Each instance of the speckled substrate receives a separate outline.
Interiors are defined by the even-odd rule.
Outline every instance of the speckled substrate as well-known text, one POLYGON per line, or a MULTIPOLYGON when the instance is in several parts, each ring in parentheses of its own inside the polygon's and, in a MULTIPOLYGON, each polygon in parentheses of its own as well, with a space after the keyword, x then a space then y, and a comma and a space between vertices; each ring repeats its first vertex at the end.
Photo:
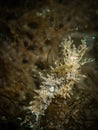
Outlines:
POLYGON ((33 98, 35 94, 34 89, 39 89, 40 83, 41 85, 41 80, 39 76, 39 72, 49 71, 50 66, 52 65, 55 60, 59 58, 60 54, 60 50, 59 45, 62 39, 67 37, 69 34, 73 39, 77 47, 80 43, 81 38, 85 38, 87 40, 87 44, 90 50, 87 56, 94 57, 96 61, 90 65, 92 66, 84 66, 83 71, 89 77, 84 83, 86 89, 84 90, 75 86, 75 95, 79 94, 81 98, 77 100, 74 96, 66 101, 60 97, 56 97, 45 112, 45 116, 41 116, 40 123, 38 130, 97 130, 98 114, 98 86, 97 88, 98 80, 98 2, 93 0, 85 0, 84 2, 80 0, 67 1, 65 0, 44 0, 40 1, 36 0, 32 1, 28 0, 22 1, 18 1, 15 3, 7 0, 6 2, 1 1, 0 8, 0 130, 10 130, 8 129, 25 130, 30 129, 30 127, 20 126, 20 122, 16 121, 17 117, 22 117, 26 113, 23 110, 24 106, 28 106, 29 103, 33 98))

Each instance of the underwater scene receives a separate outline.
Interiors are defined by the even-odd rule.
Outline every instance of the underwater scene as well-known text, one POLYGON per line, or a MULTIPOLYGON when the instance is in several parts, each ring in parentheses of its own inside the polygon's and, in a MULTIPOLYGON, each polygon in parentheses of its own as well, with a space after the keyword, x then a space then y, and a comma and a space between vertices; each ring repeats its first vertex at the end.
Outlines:
POLYGON ((98 130, 98 1, 96 0, 28 0, 1 0, 0 3, 0 130, 98 130))

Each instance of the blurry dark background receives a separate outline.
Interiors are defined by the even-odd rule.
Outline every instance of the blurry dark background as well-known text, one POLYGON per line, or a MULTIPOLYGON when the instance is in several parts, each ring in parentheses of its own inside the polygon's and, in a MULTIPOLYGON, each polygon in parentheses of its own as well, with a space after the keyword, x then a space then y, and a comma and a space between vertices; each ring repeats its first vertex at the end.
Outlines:
POLYGON ((34 89, 38 89, 41 83, 39 75, 39 72, 48 71, 50 67, 56 59, 60 57, 59 50, 59 45, 62 39, 71 36, 77 46, 82 42, 80 42, 83 37, 87 41, 87 45, 90 50, 87 56, 90 57, 95 58, 95 62, 91 64, 91 66, 88 65, 84 67, 84 73, 87 75, 88 79, 84 82, 84 86, 86 86, 86 90, 81 90, 81 87, 77 92, 81 98, 76 102, 75 97, 71 98, 73 99, 68 101, 67 107, 64 103, 64 99, 56 97, 46 111, 45 116, 41 118, 40 126, 41 130, 98 130, 98 125, 97 127, 98 119, 98 0, 16 0, 0 0, 0 130, 27 130, 31 127, 21 127, 19 122, 17 122, 17 117, 24 117, 25 113, 23 110, 24 106, 28 106, 34 95, 34 89))

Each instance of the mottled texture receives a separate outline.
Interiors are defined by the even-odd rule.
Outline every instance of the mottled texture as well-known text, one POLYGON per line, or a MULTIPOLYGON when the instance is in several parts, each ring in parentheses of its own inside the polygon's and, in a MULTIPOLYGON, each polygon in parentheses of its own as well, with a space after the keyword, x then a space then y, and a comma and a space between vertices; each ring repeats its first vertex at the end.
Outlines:
POLYGON ((83 1, 79 0, 68 1, 64 0, 23 0, 20 1, 10 0, 3 1, 1 0, 0 3, 0 130, 5 130, 12 129, 23 130, 30 129, 30 125, 25 125, 25 121, 31 120, 30 124, 34 121, 36 129, 51 130, 97 130, 98 114, 98 86, 97 88, 98 81, 98 8, 98 4, 97 0, 87 0, 83 1), (46 74, 46 73, 50 73, 50 66, 53 66, 56 59, 60 60, 61 56, 60 48, 59 46, 63 38, 68 38, 66 37, 71 36, 75 44, 76 48, 81 44, 80 42, 83 37, 87 42, 87 48, 90 50, 87 52, 85 57, 90 58, 95 58, 95 61, 89 64, 83 66, 82 70, 83 74, 87 76, 82 85, 75 85, 73 90, 74 94, 71 99, 65 100, 64 98, 57 96, 53 99, 51 103, 45 112, 45 116, 40 117, 40 122, 36 123, 35 116, 28 112, 24 110, 24 106, 28 107, 30 100, 31 102, 37 93, 33 92, 36 88, 39 92, 42 81, 40 77, 39 72, 46 74), (80 98, 77 98, 78 94, 80 98))

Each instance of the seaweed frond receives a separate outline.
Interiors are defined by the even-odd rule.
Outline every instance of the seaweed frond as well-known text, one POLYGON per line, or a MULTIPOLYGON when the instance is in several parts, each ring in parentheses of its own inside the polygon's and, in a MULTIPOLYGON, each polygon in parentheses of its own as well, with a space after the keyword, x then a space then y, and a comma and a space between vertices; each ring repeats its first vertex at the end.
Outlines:
POLYGON ((51 67, 50 74, 44 75, 41 72, 40 74, 41 80, 42 78, 42 84, 41 82, 40 89, 38 90, 34 90, 36 91, 38 95, 35 96, 33 101, 30 102, 30 106, 27 108, 30 110, 36 115, 36 119, 38 120, 40 115, 43 115, 45 111, 52 101, 52 99, 56 96, 54 95, 58 95, 64 98, 64 99, 69 98, 70 98, 73 93, 72 89, 73 89, 75 83, 80 82, 80 80, 84 80, 82 79, 86 77, 83 73, 82 75, 81 67, 85 64, 94 60, 90 59, 84 59, 84 56, 87 50, 87 46, 85 41, 83 40, 82 39, 82 44, 80 45, 76 48, 74 44, 73 43, 72 39, 70 37, 67 39, 63 39, 62 43, 61 41, 62 51, 63 52, 62 57, 60 63, 59 62, 59 61, 56 62, 55 67, 51 67))

